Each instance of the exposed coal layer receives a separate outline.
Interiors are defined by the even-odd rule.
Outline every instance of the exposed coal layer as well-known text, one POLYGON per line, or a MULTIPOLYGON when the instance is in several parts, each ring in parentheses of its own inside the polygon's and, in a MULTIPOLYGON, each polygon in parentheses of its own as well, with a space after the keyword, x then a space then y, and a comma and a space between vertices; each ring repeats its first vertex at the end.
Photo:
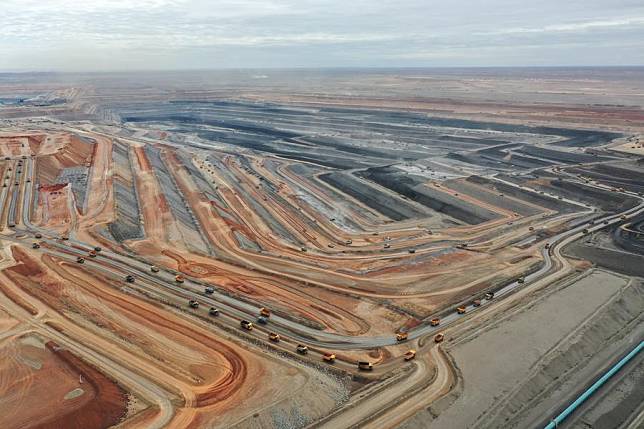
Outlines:
POLYGON ((76 203, 80 208, 84 207, 86 195, 88 175, 89 169, 86 167, 70 167, 62 170, 55 182, 57 184, 61 184, 70 183, 72 192, 74 196, 76 203))
POLYGON ((359 180, 350 174, 346 173, 328 173, 319 176, 320 179, 341 191, 355 198, 376 211, 394 220, 398 221, 422 217, 427 215, 413 206, 398 198, 386 194, 359 180))
MULTIPOLYGON (((248 198, 244 200, 252 206, 253 210, 256 211, 274 233, 278 236, 297 245, 301 244, 299 240, 283 226, 281 222, 277 220, 254 198, 248 198)), ((208 156, 207 160, 212 164, 219 174, 225 176, 225 182, 229 184, 237 184, 236 178, 231 174, 226 166, 216 157, 212 156, 208 156)), ((281 196, 273 192, 271 197, 281 202, 284 207, 290 205, 285 201, 283 201, 281 196)), ((243 193, 245 191, 240 187, 236 187, 237 192, 243 193)), ((271 192, 267 188, 266 192, 271 192)))
POLYGON ((510 210, 523 216, 531 216, 543 212, 538 208, 530 205, 524 204, 512 198, 508 198, 499 193, 491 186, 476 179, 476 176, 471 176, 466 179, 452 180, 446 183, 449 188, 472 197, 483 202, 510 210), (473 186, 475 184, 480 186, 473 186))
POLYGON ((617 250, 597 247, 594 245, 588 245, 582 242, 575 242, 568 246, 564 250, 564 254, 587 260, 599 266, 607 268, 614 271, 633 276, 644 277, 644 256, 617 250))
POLYGON ((140 223, 140 210, 135 185, 132 174, 130 157, 128 146, 115 142, 113 146, 112 156, 115 165, 114 184, 114 195, 116 219, 108 225, 108 229, 117 242, 122 242, 126 240, 139 239, 143 238, 143 230, 140 223))
POLYGON ((644 214, 641 214, 631 219, 622 227, 616 228, 613 234, 613 238, 616 244, 624 250, 644 256, 644 214))
POLYGON ((416 176, 408 175, 403 171, 390 167, 380 167, 378 168, 371 168, 360 172, 359 175, 380 185, 396 192, 431 209, 469 224, 479 224, 500 217, 497 213, 468 203, 450 195, 425 186, 426 179, 416 176))
POLYGON ((622 164, 619 166, 608 164, 599 164, 581 168, 571 168, 566 170, 573 173, 588 176, 603 183, 617 187, 621 187, 634 192, 644 192, 644 163, 634 162, 636 163, 622 164))
MULTIPOLYGON (((573 213, 581 210, 581 208, 572 204, 559 200, 556 198, 530 191, 521 189, 511 185, 491 179, 484 178, 479 176, 471 176, 468 180, 489 186, 503 194, 552 210, 564 213, 573 213)), ((508 179, 510 178, 501 176, 499 178, 508 179)))
MULTIPOLYGON (((564 138, 556 145, 573 146, 591 146, 606 143, 620 135, 595 131, 517 125, 432 117, 419 113, 369 109, 307 108, 261 103, 229 101, 224 100, 209 102, 180 101, 155 105, 147 103, 134 106, 114 107, 124 122, 171 124, 175 132, 195 135, 204 140, 278 155, 290 159, 313 163, 339 169, 365 168, 390 164, 392 160, 417 160, 437 156, 444 156, 471 164, 489 168, 537 168, 550 165, 549 161, 507 152, 510 148, 519 149, 525 143, 517 143, 517 133, 564 138), (476 150, 486 147, 491 149, 480 151, 476 150)), ((560 158, 553 158, 553 162, 578 162, 578 157, 561 153, 560 158)), ((533 155, 543 158, 555 157, 561 152, 545 149, 533 155)))
POLYGON ((567 180, 553 180, 549 182, 549 186, 544 188, 570 199, 599 207, 603 210, 610 213, 619 212, 635 207, 638 203, 637 198, 630 197, 578 183, 567 180))
POLYGON ((520 151, 520 152, 537 157, 548 159, 558 162, 571 164, 576 163, 587 163, 605 161, 611 160, 610 158, 580 153, 573 153, 549 149, 537 146, 525 145, 520 151))
POLYGON ((197 234, 192 235, 186 244, 201 252, 208 252, 209 248, 207 241, 202 238, 199 225, 194 215, 188 206, 183 196, 180 192, 173 178, 169 172, 166 164, 162 158, 160 150, 150 145, 145 145, 145 151, 146 155, 149 160, 162 191, 167 201, 171 211, 176 220, 182 225, 189 230, 195 231, 197 234))
POLYGON ((447 157, 464 162, 485 167, 500 168, 537 168, 546 167, 554 164, 554 162, 545 161, 540 159, 521 155, 511 151, 522 146, 518 144, 506 144, 467 153, 450 153, 447 157))

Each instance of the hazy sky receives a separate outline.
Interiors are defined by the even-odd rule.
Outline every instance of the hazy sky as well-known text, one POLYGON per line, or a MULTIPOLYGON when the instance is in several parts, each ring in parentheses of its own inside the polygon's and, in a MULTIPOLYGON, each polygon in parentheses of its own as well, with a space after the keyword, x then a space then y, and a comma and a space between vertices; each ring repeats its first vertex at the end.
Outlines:
POLYGON ((255 67, 421 66, 570 65, 644 65, 644 0, 342 0, 0 0, 0 70, 112 70, 255 67))

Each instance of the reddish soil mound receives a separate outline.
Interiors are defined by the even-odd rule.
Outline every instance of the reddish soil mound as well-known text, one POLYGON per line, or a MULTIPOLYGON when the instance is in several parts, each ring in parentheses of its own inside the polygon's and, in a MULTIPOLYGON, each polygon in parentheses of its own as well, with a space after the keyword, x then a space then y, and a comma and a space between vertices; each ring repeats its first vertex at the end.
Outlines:
POLYGON ((44 274, 39 264, 27 254, 24 250, 17 246, 12 246, 11 249, 13 257, 17 263, 17 265, 10 267, 5 270, 27 277, 36 276, 40 276, 44 274))
POLYGON ((61 151, 49 156, 44 156, 37 158, 36 169, 38 179, 40 183, 53 183, 59 175, 62 169, 71 167, 84 166, 91 162, 94 151, 94 145, 84 141, 73 135, 69 137, 69 143, 61 151))
POLYGON ((56 184, 52 185, 41 185, 39 189, 43 192, 52 192, 59 191, 63 189, 68 185, 66 184, 56 184))
POLYGON ((84 381, 94 389, 95 393, 94 399, 83 406, 67 414, 55 417, 47 422, 33 427, 42 429, 49 428, 81 428, 85 429, 96 428, 107 428, 120 422, 127 412, 127 399, 126 392, 115 383, 91 366, 84 362, 67 350, 62 349, 51 341, 46 344, 48 348, 70 367, 82 374, 84 381))

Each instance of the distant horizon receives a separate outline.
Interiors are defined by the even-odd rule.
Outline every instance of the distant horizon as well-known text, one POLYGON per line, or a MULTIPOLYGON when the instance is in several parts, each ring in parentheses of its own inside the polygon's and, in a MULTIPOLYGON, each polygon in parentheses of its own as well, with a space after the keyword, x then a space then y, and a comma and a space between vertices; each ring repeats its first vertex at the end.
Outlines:
POLYGON ((330 70, 346 71, 409 70, 478 70, 485 69, 489 70, 500 69, 506 70, 513 69, 551 70, 558 69, 644 69, 644 64, 626 64, 622 65, 481 65, 459 66, 440 65, 434 66, 326 66, 312 67, 304 66, 282 67, 275 66, 257 67, 222 67, 216 68, 212 67, 198 68, 138 69, 126 69, 86 70, 80 69, 74 70, 54 69, 48 70, 26 69, 0 69, 0 74, 111 74, 142 73, 205 72, 228 71, 259 71, 263 70, 282 71, 319 71, 330 70))

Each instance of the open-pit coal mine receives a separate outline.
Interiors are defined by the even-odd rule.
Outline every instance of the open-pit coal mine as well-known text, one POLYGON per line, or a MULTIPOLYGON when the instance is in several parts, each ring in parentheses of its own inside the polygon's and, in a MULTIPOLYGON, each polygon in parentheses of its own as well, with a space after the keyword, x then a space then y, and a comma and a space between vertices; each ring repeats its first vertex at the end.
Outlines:
MULTIPOLYGON (((242 72, 0 75, 0 278, 0 428, 455 428, 542 427, 644 340, 642 296, 644 253, 644 81, 602 71, 559 72, 553 76, 488 72, 485 90, 474 75, 420 69, 415 71, 268 71, 262 80, 242 72), (604 103, 599 93, 631 94, 619 103, 604 103)), ((642 386, 642 354, 637 354, 572 417, 571 425, 615 419, 626 428, 640 427, 644 411, 635 386, 642 386)))

